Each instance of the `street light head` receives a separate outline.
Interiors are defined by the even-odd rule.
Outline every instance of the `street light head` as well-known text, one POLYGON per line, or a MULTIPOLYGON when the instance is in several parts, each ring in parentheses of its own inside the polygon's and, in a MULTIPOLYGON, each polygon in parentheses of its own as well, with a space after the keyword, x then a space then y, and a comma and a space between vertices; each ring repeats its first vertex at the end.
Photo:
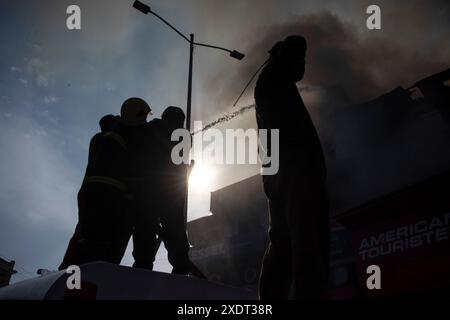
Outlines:
POLYGON ((245 55, 235 50, 234 49, 231 53, 230 51, 230 56, 238 60, 242 60, 245 56, 245 55))
POLYGON ((138 10, 145 14, 148 14, 151 10, 149 6, 137 0, 133 3, 133 7, 138 10))

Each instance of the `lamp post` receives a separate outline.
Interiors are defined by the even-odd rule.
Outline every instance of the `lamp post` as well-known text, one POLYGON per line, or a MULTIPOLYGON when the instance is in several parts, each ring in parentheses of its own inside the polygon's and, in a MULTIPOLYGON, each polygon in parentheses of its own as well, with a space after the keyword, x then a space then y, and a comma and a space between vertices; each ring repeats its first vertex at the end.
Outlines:
MULTIPOLYGON (((190 34, 189 38, 173 26, 167 21, 156 13, 147 5, 137 0, 133 4, 134 8, 147 15, 149 13, 153 15, 163 22, 173 30, 180 36, 189 43, 190 47, 189 63, 188 84, 187 98, 186 111, 186 128, 190 133, 191 129, 191 110, 192 88, 193 59, 194 46, 199 46, 211 48, 227 52, 232 57, 238 60, 242 60, 245 56, 245 55, 235 50, 230 50, 226 48, 221 47, 207 44, 203 43, 199 43, 194 41, 194 34, 190 34)), ((187 225, 187 189, 186 192, 186 199, 184 216, 185 224, 185 228, 187 225)))
POLYGON ((221 50, 229 53, 230 56, 238 60, 242 60, 245 56, 245 55, 235 50, 231 50, 221 47, 202 43, 194 42, 194 34, 190 34, 189 38, 173 26, 163 18, 157 14, 147 5, 137 0, 133 3, 133 7, 143 13, 146 14, 150 13, 159 19, 167 25, 190 44, 189 66, 188 83, 187 101, 186 110, 186 128, 189 132, 191 128, 191 109, 192 87, 193 58, 193 52, 194 46, 201 46, 221 50))

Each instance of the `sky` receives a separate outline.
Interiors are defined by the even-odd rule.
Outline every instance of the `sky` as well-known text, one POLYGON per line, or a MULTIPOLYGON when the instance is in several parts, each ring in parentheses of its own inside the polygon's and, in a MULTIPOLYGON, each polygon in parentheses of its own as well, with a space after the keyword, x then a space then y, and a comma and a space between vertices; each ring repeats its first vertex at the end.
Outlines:
MULTIPOLYGON (((149 102, 157 118, 169 104, 185 107, 188 64, 188 43, 150 14, 146 16, 132 8, 132 0, 71 0, 0 0, 0 165, 0 257, 16 260, 19 273, 14 277, 14 282, 32 276, 38 268, 57 269, 75 225, 77 213, 76 196, 82 180, 86 163, 89 140, 98 130, 98 120, 105 114, 118 114, 122 103, 127 97, 138 96, 149 102), (67 30, 66 25, 66 7, 76 3, 81 9, 81 30, 67 30)), ((382 30, 367 30, 365 23, 367 18, 366 9, 373 1, 315 1, 297 0, 293 1, 219 0, 158 1, 145 2, 186 34, 195 33, 196 40, 237 50, 247 54, 243 61, 238 61, 219 51, 203 48, 195 48, 193 85, 192 118, 206 123, 227 112, 234 110, 231 106, 250 76, 266 58, 268 49, 277 41, 292 33, 302 33, 308 40, 307 65, 303 88, 328 88, 337 84, 348 94, 350 103, 364 102, 400 85, 407 86, 419 79, 449 67, 450 9, 447 1, 376 1, 381 8, 382 30)), ((258 166, 217 167, 211 182, 205 187, 190 190, 189 217, 193 219, 209 213, 209 192, 258 173, 258 166)), ((219 128, 255 128, 254 113, 249 112, 219 128)), ((318 96, 305 90, 305 99, 319 128, 326 125, 320 122, 322 113, 313 111, 318 96)), ((171 270, 162 250, 157 257, 156 270, 171 270)), ((253 103, 251 86, 238 105, 242 106, 253 103)), ((122 263, 129 266, 132 262, 129 249, 122 263)))

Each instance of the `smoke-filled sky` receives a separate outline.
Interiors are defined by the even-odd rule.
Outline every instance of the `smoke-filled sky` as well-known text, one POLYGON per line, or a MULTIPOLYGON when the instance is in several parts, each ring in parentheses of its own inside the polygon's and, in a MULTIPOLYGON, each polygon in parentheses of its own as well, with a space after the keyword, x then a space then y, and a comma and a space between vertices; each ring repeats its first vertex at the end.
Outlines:
MULTIPOLYGON (((185 106, 188 62, 188 44, 153 16, 145 16, 131 7, 133 1, 119 0, 77 1, 55 0, 0 0, 0 148, 0 256, 16 260, 20 268, 15 281, 28 276, 38 268, 55 269, 60 261, 76 222, 76 195, 84 174, 89 140, 98 130, 98 118, 109 113, 118 114, 122 101, 131 96, 140 96, 149 102, 158 117, 167 105, 185 106), (81 7, 82 30, 69 32, 66 27, 66 7, 74 3, 81 7)), ((301 87, 326 88, 339 85, 348 97, 348 103, 362 102, 401 85, 408 86, 417 80, 449 67, 450 47, 450 8, 447 1, 376 1, 381 9, 381 30, 366 29, 366 9, 373 1, 305 1, 244 1, 240 0, 166 1, 147 1, 156 12, 187 33, 195 33, 196 40, 242 51, 248 56, 242 61, 234 60, 222 52, 196 47, 194 63, 193 120, 211 121, 218 115, 231 110, 231 105, 250 76, 266 58, 266 52, 277 41, 292 33, 303 34, 308 40, 306 75, 301 87)), ((257 172, 255 166, 232 167, 218 170, 212 189, 240 180, 257 172)), ((190 218, 206 214, 208 210, 208 190, 202 190, 190 204, 190 218)), ((231 127, 255 127, 253 113, 248 114, 227 124, 231 127)), ((164 254, 159 254, 157 264, 159 270, 169 270, 164 254)), ((252 103, 252 86, 239 104, 252 103)), ((312 109, 317 96, 306 94, 305 100, 312 109)), ((131 264, 128 253, 123 264, 131 264)), ((313 118, 320 122, 320 115, 313 118)))

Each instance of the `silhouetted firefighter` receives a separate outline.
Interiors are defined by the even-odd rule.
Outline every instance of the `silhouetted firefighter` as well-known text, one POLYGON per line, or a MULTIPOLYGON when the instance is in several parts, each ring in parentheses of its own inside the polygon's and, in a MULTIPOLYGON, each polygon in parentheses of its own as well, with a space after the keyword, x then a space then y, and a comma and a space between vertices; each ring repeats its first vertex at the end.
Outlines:
POLYGON ((149 106, 143 99, 137 98, 129 98, 123 104, 121 108, 121 120, 114 129, 116 133, 123 137, 127 145, 127 149, 124 164, 124 169, 125 175, 124 179, 127 189, 127 195, 128 199, 126 211, 132 222, 133 229, 129 233, 126 240, 127 243, 133 233, 133 256, 135 260, 134 266, 144 268, 152 268, 153 264, 153 259, 146 252, 147 245, 144 240, 149 241, 152 235, 156 237, 156 228, 150 229, 156 222, 151 210, 152 194, 148 187, 148 167, 152 165, 149 160, 151 156, 151 151, 149 147, 152 142, 147 120, 148 115, 152 113, 149 106), (148 223, 149 218, 155 220, 155 223, 148 223), (148 228, 143 230, 143 224, 148 228), (149 233, 146 236, 144 232, 149 233))
POLYGON ((264 189, 269 201, 270 216, 269 245, 263 263, 260 280, 260 299, 283 299, 291 297, 295 299, 312 298, 321 298, 327 283, 329 252, 329 234, 328 201, 325 184, 326 167, 321 145, 314 126, 295 84, 303 78, 305 65, 306 41, 302 36, 290 36, 274 45, 270 52, 270 58, 258 79, 255 89, 256 115, 259 129, 280 129, 280 166, 277 174, 263 176, 264 189))
POLYGON ((100 260, 115 263, 119 263, 126 246, 126 236, 130 231, 131 225, 128 221, 125 210, 126 202, 125 196, 126 188, 124 182, 124 160, 127 146, 123 138, 119 135, 111 131, 118 121, 117 117, 108 114, 100 120, 101 132, 96 134, 90 141, 88 162, 84 179, 78 194, 78 216, 79 220, 73 236, 70 241, 65 255, 59 269, 64 269, 73 264, 80 264, 100 260))
MULTIPOLYGON (((158 240, 163 240, 168 253, 168 258, 173 267, 173 273, 184 274, 192 273, 197 276, 202 276, 200 272, 193 266, 188 257, 189 245, 184 225, 184 208, 186 196, 186 165, 174 165, 171 158, 172 147, 176 143, 171 141, 172 130, 183 128, 185 116, 183 111, 176 107, 169 107, 162 113, 162 119, 155 119, 147 123, 144 115, 137 121, 131 121, 122 113, 123 121, 119 122, 114 131, 123 136, 127 144, 126 178, 125 179, 131 201, 128 210, 133 218, 133 247, 134 267, 152 270, 155 257, 159 245, 158 240)), ((136 111, 143 100, 127 100, 123 106, 131 105, 128 109, 136 111)))
POLYGON ((163 113, 160 119, 155 119, 150 122, 150 127, 153 133, 155 142, 155 149, 153 162, 157 170, 154 175, 155 179, 152 183, 152 187, 155 191, 154 203, 156 208, 155 209, 162 226, 159 230, 159 236, 163 240, 168 253, 168 258, 173 268, 173 273, 188 274, 189 270, 188 257, 189 245, 184 226, 184 220, 183 216, 186 193, 185 185, 186 181, 186 166, 182 164, 178 165, 173 164, 171 157, 171 152, 174 142, 171 141, 171 135, 174 129, 183 128, 185 117, 184 113, 180 108, 174 107, 168 107, 163 113))
POLYGON ((151 110, 147 103, 139 98, 130 98, 123 103, 120 117, 106 116, 100 122, 102 132, 95 135, 90 144, 88 164, 84 181, 78 195, 79 219, 75 233, 70 242, 63 262, 59 268, 63 269, 72 264, 80 264, 100 260, 119 264, 124 254, 129 238, 133 235, 133 256, 135 260, 134 267, 152 270, 158 246, 157 237, 164 242, 168 252, 168 258, 173 267, 173 273, 182 274, 190 273, 199 277, 205 277, 192 263, 188 257, 189 245, 185 229, 184 216, 184 207, 186 202, 187 164, 174 165, 171 158, 172 148, 176 142, 171 141, 172 131, 183 127, 185 116, 183 111, 176 107, 169 107, 162 113, 162 118, 147 123, 146 119, 151 110))
MULTIPOLYGON (((178 165, 174 164, 171 158, 172 147, 178 142, 171 141, 171 135, 174 130, 182 128, 185 120, 184 112, 180 108, 171 106, 164 111, 161 118, 152 120, 149 124, 152 138, 151 149, 151 158, 149 164, 150 179, 147 184, 147 188, 152 194, 147 214, 156 213, 157 225, 150 225, 136 223, 135 235, 143 235, 136 237, 135 243, 144 237, 149 237, 148 230, 152 230, 151 239, 142 243, 148 247, 142 252, 154 259, 159 243, 155 242, 153 231, 156 227, 156 232, 164 243, 168 253, 168 259, 173 267, 172 273, 181 274, 193 273, 198 276, 202 276, 191 262, 188 255, 189 249, 189 244, 185 229, 184 216, 184 207, 186 203, 187 165, 183 164, 178 165)), ((154 224, 156 220, 152 218, 149 222, 154 224)))

